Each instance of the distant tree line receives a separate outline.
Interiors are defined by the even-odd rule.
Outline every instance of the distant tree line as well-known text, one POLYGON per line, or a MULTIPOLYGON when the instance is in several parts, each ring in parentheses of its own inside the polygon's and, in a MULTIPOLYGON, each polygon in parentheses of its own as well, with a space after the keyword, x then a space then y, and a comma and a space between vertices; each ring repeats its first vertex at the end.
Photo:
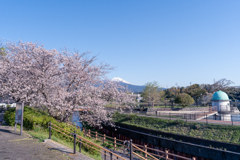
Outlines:
POLYGON ((235 83, 230 80, 224 78, 217 81, 212 84, 195 84, 185 87, 180 87, 178 86, 163 90, 160 86, 156 81, 147 83, 145 88, 141 95, 143 98, 143 102, 149 103, 149 106, 154 106, 154 104, 162 102, 174 102, 183 106, 183 107, 194 104, 197 105, 206 106, 211 100, 213 93, 219 90, 226 92, 229 96, 230 99, 240 99, 240 88, 232 87, 230 85, 235 83))

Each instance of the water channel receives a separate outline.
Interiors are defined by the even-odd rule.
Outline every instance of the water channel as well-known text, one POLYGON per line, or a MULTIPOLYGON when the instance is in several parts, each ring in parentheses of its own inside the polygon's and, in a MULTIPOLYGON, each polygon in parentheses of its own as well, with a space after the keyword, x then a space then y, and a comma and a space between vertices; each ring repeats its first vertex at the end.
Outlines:
POLYGON ((79 121, 80 118, 79 111, 74 111, 72 115, 71 122, 77 126, 81 128, 82 128, 82 124, 81 121, 79 121))

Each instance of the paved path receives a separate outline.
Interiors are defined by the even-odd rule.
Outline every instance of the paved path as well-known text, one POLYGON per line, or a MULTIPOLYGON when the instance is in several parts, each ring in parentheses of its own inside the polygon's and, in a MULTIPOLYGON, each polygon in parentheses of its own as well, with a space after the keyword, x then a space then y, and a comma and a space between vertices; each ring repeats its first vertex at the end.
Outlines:
POLYGON ((67 154, 71 159, 76 160, 93 160, 93 159, 82 154, 78 152, 75 153, 77 154, 71 154, 73 153, 73 149, 66 147, 63 145, 52 140, 48 139, 46 140, 44 140, 44 142, 48 147, 51 150, 55 151, 59 151, 59 152, 67 154))
MULTIPOLYGON (((197 120, 181 119, 181 120, 189 122, 202 123, 217 124, 230 125, 238 125, 239 127, 240 123, 240 122, 233 122, 233 124, 232 123, 231 121, 227 121, 213 120, 207 120, 206 122, 206 119, 197 120)), ((175 118, 163 117, 150 115, 142 114, 141 114, 133 113, 139 116, 146 117, 158 118, 162 119, 175 120, 179 120, 179 118, 175 118)), ((123 112, 122 114, 131 114, 129 113, 123 112)))
MULTIPOLYGON (((49 140, 45 142, 38 142, 38 139, 34 139, 29 135, 25 133, 24 132, 22 136, 19 135, 19 130, 15 133, 13 127, 9 126, 5 126, 0 124, 0 159, 17 160, 94 160, 82 154, 78 153, 75 155, 72 154, 73 150, 51 140, 49 140)), ((0 121, 3 116, 3 114, 0 114, 0 121)))

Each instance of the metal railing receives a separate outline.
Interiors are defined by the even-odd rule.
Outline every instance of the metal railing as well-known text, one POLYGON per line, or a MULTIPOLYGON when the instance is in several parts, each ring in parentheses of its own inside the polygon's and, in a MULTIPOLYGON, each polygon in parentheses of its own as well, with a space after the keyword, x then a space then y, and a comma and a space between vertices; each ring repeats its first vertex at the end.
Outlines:
POLYGON ((126 159, 122 157, 101 146, 98 145, 83 137, 76 134, 76 131, 73 132, 75 133, 71 133, 61 128, 56 125, 49 122, 49 139, 51 139, 52 131, 53 130, 62 134, 69 138, 73 139, 73 146, 74 146, 73 150, 73 154, 76 154, 76 144, 78 141, 79 145, 79 152, 81 153, 82 146, 86 146, 103 154, 104 155, 104 159, 106 159, 106 156, 109 156, 111 160, 115 160, 114 159, 118 160, 120 159, 124 160, 126 159), (115 156, 116 158, 112 157, 115 156))
POLYGON ((176 113, 169 111, 170 112, 165 111, 165 112, 160 111, 156 111, 151 114, 148 114, 140 112, 122 112, 125 114, 129 114, 133 113, 138 115, 141 116, 147 117, 158 118, 173 120, 179 120, 177 119, 183 120, 187 122, 191 120, 199 120, 203 121, 203 120, 207 123, 211 122, 210 121, 210 119, 212 123, 219 123, 233 125, 240 125, 240 116, 239 112, 236 107, 232 107, 230 111, 224 111, 228 109, 226 109, 222 108, 223 111, 222 112, 218 112, 217 110, 217 106, 209 108, 209 111, 205 112, 196 112, 192 111, 192 113, 176 113))
MULTIPOLYGON (((144 145, 134 144, 131 139, 129 140, 121 140, 116 137, 107 136, 106 134, 102 134, 98 132, 94 131, 92 131, 89 129, 81 128, 83 133, 85 136, 96 140, 100 140, 101 141, 103 145, 109 143, 107 144, 111 144, 111 148, 113 148, 116 152, 116 150, 120 150, 124 152, 124 151, 128 150, 128 154, 130 157, 130 160, 131 160, 131 157, 134 155, 139 158, 145 160, 154 160, 163 159, 170 160, 174 160, 174 158, 180 158, 183 160, 192 160, 196 159, 195 157, 189 158, 172 153, 169 153, 169 149, 166 148, 165 151, 160 150, 149 147, 146 146, 148 145, 144 145), (126 143, 130 145, 126 146, 126 143), (132 148, 132 149, 129 148, 133 147, 132 148)), ((81 127, 75 126, 79 129, 81 127)), ((110 146, 105 145, 108 147, 110 146)))

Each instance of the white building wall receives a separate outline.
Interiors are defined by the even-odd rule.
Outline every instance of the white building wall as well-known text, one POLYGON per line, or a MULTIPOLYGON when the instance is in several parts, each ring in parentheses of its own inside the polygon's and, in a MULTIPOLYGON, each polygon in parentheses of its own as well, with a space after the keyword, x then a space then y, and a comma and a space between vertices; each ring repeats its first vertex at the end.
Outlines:
POLYGON ((231 121, 232 117, 231 118, 231 114, 219 114, 221 119, 221 121, 231 121))
POLYGON ((212 107, 213 107, 217 106, 217 110, 218 112, 225 111, 230 111, 230 102, 228 101, 213 101, 212 103, 212 107))

